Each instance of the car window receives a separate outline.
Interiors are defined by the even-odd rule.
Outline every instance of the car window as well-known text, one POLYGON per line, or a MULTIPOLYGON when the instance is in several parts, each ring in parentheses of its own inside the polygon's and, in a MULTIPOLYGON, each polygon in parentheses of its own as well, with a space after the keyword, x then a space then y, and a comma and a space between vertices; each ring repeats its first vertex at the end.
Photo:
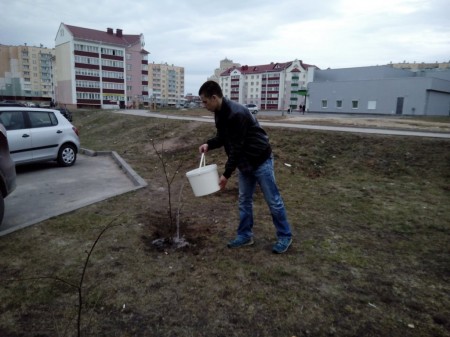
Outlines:
POLYGON ((0 121, 4 126, 7 130, 15 130, 24 129, 25 127, 25 122, 24 120, 22 111, 1 111, 0 114, 0 121))
POLYGON ((29 111, 29 116, 32 128, 36 128, 53 126, 58 124, 57 118, 56 117, 53 112, 41 111, 29 111))

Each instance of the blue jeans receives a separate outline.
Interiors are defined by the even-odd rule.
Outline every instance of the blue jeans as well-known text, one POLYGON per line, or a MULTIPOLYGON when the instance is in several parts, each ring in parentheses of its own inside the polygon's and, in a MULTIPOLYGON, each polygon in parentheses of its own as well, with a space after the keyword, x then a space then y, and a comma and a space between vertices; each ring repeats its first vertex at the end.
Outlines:
POLYGON ((248 173, 239 172, 239 210, 240 222, 237 232, 238 236, 246 238, 253 236, 252 229, 254 224, 253 217, 253 197, 257 182, 261 188, 266 202, 271 212, 273 223, 276 229, 277 238, 290 238, 292 235, 289 222, 288 223, 285 207, 277 186, 275 180, 273 164, 273 158, 271 157, 258 167, 255 171, 248 173))

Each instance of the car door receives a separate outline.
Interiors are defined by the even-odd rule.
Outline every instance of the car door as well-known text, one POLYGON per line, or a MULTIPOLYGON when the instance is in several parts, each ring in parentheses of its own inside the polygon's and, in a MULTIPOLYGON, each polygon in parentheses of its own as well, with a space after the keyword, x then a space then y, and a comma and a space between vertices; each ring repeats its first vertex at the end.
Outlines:
POLYGON ((0 111, 0 122, 6 127, 10 153, 13 160, 16 164, 32 160, 33 156, 31 137, 31 133, 25 122, 25 112, 18 110, 12 111, 0 111))
POLYGON ((62 137, 62 132, 58 125, 58 121, 55 115, 52 111, 28 111, 28 114, 31 128, 30 128, 33 153, 33 161, 56 159, 60 141, 62 137))

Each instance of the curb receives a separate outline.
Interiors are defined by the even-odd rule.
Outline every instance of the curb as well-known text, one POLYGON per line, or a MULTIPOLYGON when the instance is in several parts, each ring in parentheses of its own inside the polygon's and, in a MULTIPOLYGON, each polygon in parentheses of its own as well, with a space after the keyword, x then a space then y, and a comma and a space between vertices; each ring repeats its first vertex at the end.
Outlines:
POLYGON ((82 154, 93 157, 98 156, 111 156, 114 161, 133 183, 137 187, 145 187, 148 185, 146 181, 135 172, 116 151, 95 151, 83 148, 80 148, 79 152, 82 154))

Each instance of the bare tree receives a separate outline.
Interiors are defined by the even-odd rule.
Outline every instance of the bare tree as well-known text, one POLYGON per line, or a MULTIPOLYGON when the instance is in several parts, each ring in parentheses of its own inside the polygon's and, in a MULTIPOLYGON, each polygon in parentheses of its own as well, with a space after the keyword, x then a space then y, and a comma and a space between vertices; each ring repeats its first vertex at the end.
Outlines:
MULTIPOLYGON (((158 148, 153 138, 150 139, 153 148, 158 158, 162 168, 167 188, 168 198, 168 209, 167 211, 169 220, 168 229, 169 237, 161 239, 163 240, 168 239, 171 244, 175 244, 177 248, 188 245, 180 236, 180 216, 182 205, 182 194, 184 186, 184 182, 181 186, 178 198, 178 205, 175 216, 173 201, 173 194, 172 190, 174 181, 183 163, 181 160, 178 162, 174 171, 171 174, 168 169, 169 163, 165 155, 164 140, 161 143, 160 148, 158 148)), ((155 243, 161 243, 162 240, 155 240, 155 243)), ((163 128, 165 130, 165 124, 163 128)))

